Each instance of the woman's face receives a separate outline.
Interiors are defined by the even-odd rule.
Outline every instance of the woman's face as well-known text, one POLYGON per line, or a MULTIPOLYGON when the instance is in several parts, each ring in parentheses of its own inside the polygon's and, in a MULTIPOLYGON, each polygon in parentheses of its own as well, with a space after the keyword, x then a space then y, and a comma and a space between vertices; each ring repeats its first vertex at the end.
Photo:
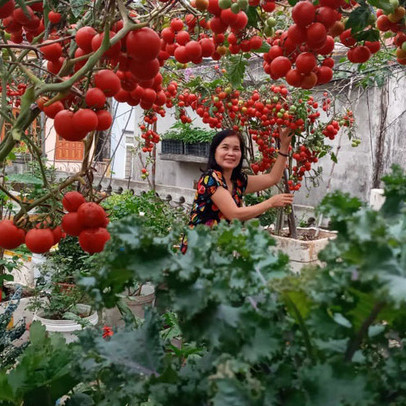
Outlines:
POLYGON ((242 153, 241 151, 240 140, 238 136, 234 135, 227 137, 220 143, 216 149, 215 154, 215 159, 218 165, 224 170, 232 170, 238 166, 240 162, 242 153))

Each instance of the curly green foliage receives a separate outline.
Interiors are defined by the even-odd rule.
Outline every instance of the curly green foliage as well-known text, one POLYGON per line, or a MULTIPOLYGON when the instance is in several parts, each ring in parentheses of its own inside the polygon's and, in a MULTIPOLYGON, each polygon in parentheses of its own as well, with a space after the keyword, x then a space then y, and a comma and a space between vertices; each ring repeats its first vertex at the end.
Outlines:
POLYGON ((144 193, 139 196, 133 195, 128 191, 121 194, 115 194, 107 198, 102 204, 109 215, 109 219, 113 222, 131 215, 144 216, 146 219, 145 225, 153 232, 158 235, 165 235, 178 224, 186 224, 186 216, 182 208, 173 208, 166 202, 161 199, 152 191, 144 193))
MULTIPOLYGON (((320 257, 327 265, 316 269, 303 271, 302 275, 286 275, 286 260, 271 249, 273 240, 253 222, 244 228, 237 222, 230 225, 222 224, 213 229, 198 227, 187 232, 188 248, 186 256, 174 251, 171 246, 173 238, 159 238, 152 235, 141 222, 128 219, 116 224, 112 232, 120 249, 106 258, 104 268, 85 283, 101 303, 111 306, 117 301, 118 292, 132 280, 155 282, 158 308, 171 309, 177 314, 180 331, 186 342, 194 342, 202 349, 197 357, 190 357, 182 362, 168 354, 165 366, 154 376, 142 376, 141 382, 133 375, 118 379, 137 404, 148 401, 155 405, 269 405, 350 405, 403 404, 406 372, 404 350, 406 323, 406 313, 404 309, 406 220, 404 211, 392 212, 390 223, 384 211, 376 212, 366 208, 356 199, 337 193, 326 198, 322 210, 340 230, 336 239, 328 245, 320 257)), ((390 178, 396 185, 396 176, 390 178)))
POLYGON ((71 369, 71 361, 73 357, 72 350, 66 343, 60 334, 49 336, 40 322, 36 321, 30 325, 30 342, 19 358, 19 362, 12 370, 7 373, 0 371, 0 404, 6 406, 22 405, 29 406, 39 405, 48 406, 54 406, 56 401, 62 396, 68 393, 79 381, 79 377, 74 375, 71 369))
POLYGON ((12 320, 13 313, 19 305, 22 291, 22 289, 18 288, 7 305, 3 314, 0 314, 0 369, 6 368, 12 366, 15 362, 16 358, 22 353, 25 347, 25 344, 18 345, 14 345, 15 341, 19 339, 24 333, 26 331, 25 320, 23 319, 18 322, 15 326, 8 328, 9 324, 12 320))
MULTIPOLYGON (((387 204, 399 209, 388 216, 385 210, 377 212, 364 207, 358 200, 341 194, 329 195, 322 210, 340 230, 335 240, 331 241, 320 257, 326 263, 321 267, 303 270, 299 276, 287 272, 287 257, 273 250, 274 241, 256 222, 223 224, 211 229, 203 226, 187 231, 188 250, 185 255, 173 249, 176 231, 163 237, 155 235, 145 224, 146 220, 135 216, 114 222, 111 227, 112 239, 110 249, 103 256, 102 267, 79 281, 94 297, 99 306, 115 306, 125 288, 137 282, 151 281, 155 284, 157 308, 147 313, 145 322, 136 328, 132 324, 103 341, 98 330, 85 330, 80 335, 80 342, 71 347, 68 371, 83 384, 71 393, 67 405, 88 405, 201 406, 266 406, 270 405, 347 406, 405 405, 406 359, 404 348, 406 337, 405 285, 406 275, 406 214, 402 205, 391 205, 400 192, 388 193, 404 176, 400 172, 387 179, 387 204), (163 333, 167 331, 156 311, 171 309, 183 339, 182 348, 176 348, 163 333)), ((19 369, 21 375, 28 366, 28 359, 38 355, 31 352, 19 369)), ((0 373, 0 396, 4 396, 1 382, 9 377, 0 373)), ((46 364, 53 356, 38 354, 46 364)))

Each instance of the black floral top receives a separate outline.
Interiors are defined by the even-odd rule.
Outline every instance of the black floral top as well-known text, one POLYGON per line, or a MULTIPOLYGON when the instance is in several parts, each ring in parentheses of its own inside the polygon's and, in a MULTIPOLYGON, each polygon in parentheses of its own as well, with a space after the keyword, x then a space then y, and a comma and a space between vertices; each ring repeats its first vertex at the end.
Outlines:
MULTIPOLYGON (((219 223, 223 219, 225 218, 218 208, 214 203, 211 198, 219 186, 221 186, 228 190, 228 187, 221 171, 211 169, 204 173, 203 173, 198 182, 197 189, 191 212, 189 226, 193 227, 199 224, 204 224, 209 226, 213 226, 219 223)), ((247 178, 245 174, 239 179, 235 181, 232 193, 232 197, 238 207, 242 207, 242 197, 245 191, 247 184, 247 178)))

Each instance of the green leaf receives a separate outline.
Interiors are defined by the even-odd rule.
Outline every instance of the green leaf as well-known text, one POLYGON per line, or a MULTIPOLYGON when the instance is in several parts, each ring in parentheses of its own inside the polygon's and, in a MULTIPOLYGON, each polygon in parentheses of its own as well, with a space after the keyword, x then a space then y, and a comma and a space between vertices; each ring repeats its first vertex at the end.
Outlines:
POLYGON ((139 374, 148 376, 151 375, 158 376, 162 370, 164 354, 163 347, 159 334, 160 326, 159 319, 157 315, 151 311, 146 311, 146 318, 144 323, 138 329, 130 331, 120 331, 114 334, 109 340, 105 340, 100 337, 95 343, 99 356, 107 360, 119 370, 125 371, 130 374, 139 374))
MULTIPOLYGON (((0 401, 12 401, 15 400, 12 389, 8 382, 8 373, 5 372, 7 371, 1 371, 0 369, 0 401)), ((4 403, 0 402, 0 405, 4 403)))
POLYGON ((351 28, 351 32, 353 33, 363 30, 369 23, 371 12, 370 8, 365 4, 352 10, 350 14, 348 19, 345 24, 345 28, 347 29, 351 28))
POLYGON ((380 38, 380 32, 377 30, 373 29, 369 29, 369 30, 362 31, 355 33, 357 34, 351 34, 359 41, 372 41, 370 42, 378 41, 380 38))
POLYGON ((268 43, 264 42, 263 42, 260 48, 253 50, 254 52, 261 53, 267 53, 270 49, 270 45, 268 43))
POLYGON ((333 317, 334 321, 338 324, 342 326, 347 328, 351 328, 352 326, 348 319, 346 319, 343 315, 339 313, 335 313, 333 317))
POLYGON ((395 303, 399 305, 405 302, 406 298, 406 276, 392 275, 388 274, 384 274, 380 276, 381 280, 385 281, 387 290, 390 297, 395 303))
POLYGON ((244 78, 245 70, 248 62, 239 57, 235 57, 231 59, 231 67, 228 73, 228 76, 233 87, 233 88, 237 88, 241 85, 244 78))
POLYGON ((13 183, 19 183, 35 185, 41 185, 41 187, 43 183, 42 179, 30 174, 11 174, 7 176, 7 181, 13 183))
POLYGON ((267 328, 254 328, 250 337, 248 337, 246 344, 243 345, 241 352, 245 360, 254 364, 269 359, 279 351, 282 349, 282 343, 274 328, 267 326, 267 328))
POLYGON ((87 4, 87 0, 71 0, 70 3, 70 7, 74 16, 77 18, 82 14, 84 6, 87 4))
POLYGON ((371 5, 381 9, 387 14, 391 13, 394 11, 394 7, 389 1, 385 0, 368 0, 368 3, 371 5))
POLYGON ((258 24, 259 16, 257 9, 257 7, 251 6, 249 6, 246 12, 245 12, 248 18, 248 26, 255 27, 253 28, 258 28, 258 24))
MULTIPOLYGON (((305 292, 301 291, 286 291, 283 295, 288 295, 290 299, 294 304, 296 308, 299 312, 302 318, 305 319, 308 315, 311 309, 312 302, 306 294, 305 292)), ((292 316, 295 317, 295 313, 289 306, 289 301, 287 301, 288 309, 289 309, 292 316)))
POLYGON ((330 155, 332 161, 337 164, 338 162, 336 154, 333 152, 331 152, 330 155))
POLYGON ((385 327, 384 325, 371 325, 373 326, 369 326, 368 331, 368 337, 372 338, 384 332, 386 328, 385 327))
POLYGON ((313 367, 304 368, 298 373, 302 381, 302 385, 307 394, 309 400, 305 406, 340 406, 344 405, 359 406, 363 406, 372 405, 373 395, 367 390, 367 380, 365 376, 360 373, 355 373, 351 367, 343 366, 339 364, 333 367, 333 364, 319 364, 313 367))
POLYGON ((30 327, 30 340, 32 344, 32 345, 41 347, 45 342, 46 340, 46 330, 44 326, 38 321, 33 321, 30 327))
POLYGON ((240 382, 234 379, 224 379, 216 381, 217 388, 217 392, 215 396, 212 400, 214 406, 254 406, 253 400, 252 400, 247 391, 240 382))
POLYGON ((317 348, 323 351, 330 351, 334 353, 337 353, 344 354, 347 348, 348 342, 348 338, 344 339, 331 339, 327 341, 322 340, 318 339, 314 339, 313 342, 317 348))

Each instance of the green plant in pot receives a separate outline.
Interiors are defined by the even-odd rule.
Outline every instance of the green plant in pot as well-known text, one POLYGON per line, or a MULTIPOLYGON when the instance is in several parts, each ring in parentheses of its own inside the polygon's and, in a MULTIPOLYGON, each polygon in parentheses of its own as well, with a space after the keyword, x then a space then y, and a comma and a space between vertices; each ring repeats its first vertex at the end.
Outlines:
POLYGON ((29 309, 35 312, 35 318, 41 321, 46 327, 48 331, 56 331, 70 333, 86 325, 97 323, 98 315, 93 311, 92 303, 89 297, 80 287, 75 284, 75 279, 76 275, 80 274, 84 276, 98 258, 96 256, 92 257, 86 254, 81 250, 75 237, 68 237, 60 243, 59 247, 56 251, 49 253, 45 261, 40 267, 40 276, 36 282, 35 294, 30 302, 29 309))

